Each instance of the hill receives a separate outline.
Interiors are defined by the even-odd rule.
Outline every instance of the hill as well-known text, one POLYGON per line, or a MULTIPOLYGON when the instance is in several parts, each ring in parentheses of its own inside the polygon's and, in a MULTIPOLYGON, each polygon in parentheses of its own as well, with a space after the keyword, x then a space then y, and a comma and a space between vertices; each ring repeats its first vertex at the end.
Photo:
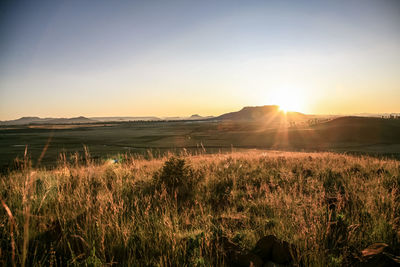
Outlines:
POLYGON ((0 121, 0 125, 24 125, 33 123, 37 123, 44 122, 48 120, 50 120, 53 118, 44 119, 46 118, 32 117, 21 117, 21 118, 14 120, 4 121, 0 121))
POLYGON ((90 117, 90 119, 91 119, 102 122, 113 122, 117 121, 121 122, 128 121, 155 121, 160 120, 160 118, 152 116, 134 117, 121 117, 115 116, 113 117, 90 117))
POLYGON ((322 123, 315 125, 312 129, 327 141, 334 142, 352 142, 363 143, 367 142, 374 143, 400 143, 400 119, 387 119, 367 117, 356 117, 353 116, 349 117, 341 117, 322 123))
POLYGON ((91 123, 98 122, 98 121, 81 116, 80 117, 70 118, 50 118, 28 117, 23 117, 19 119, 6 121, 2 121, 1 120, 0 125, 19 125, 40 124, 64 124, 85 123, 91 123))
POLYGON ((219 116, 214 119, 216 120, 220 120, 243 121, 274 121, 287 120, 292 121, 303 120, 307 119, 307 115, 297 112, 289 112, 285 113, 279 109, 279 106, 275 105, 264 105, 266 106, 245 107, 239 111, 227 113, 219 116))
POLYGON ((215 117, 213 116, 202 116, 198 114, 194 114, 192 115, 186 119, 189 120, 202 120, 211 119, 215 117))
POLYGON ((70 118, 60 118, 49 120, 44 121, 38 123, 49 124, 65 124, 84 123, 92 123, 97 122, 97 121, 81 116, 80 117, 70 118))

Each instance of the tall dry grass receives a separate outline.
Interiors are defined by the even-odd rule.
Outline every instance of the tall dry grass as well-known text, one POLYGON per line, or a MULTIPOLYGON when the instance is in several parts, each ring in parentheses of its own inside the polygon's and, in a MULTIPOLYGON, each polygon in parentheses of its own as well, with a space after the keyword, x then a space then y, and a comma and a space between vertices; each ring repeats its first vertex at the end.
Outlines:
POLYGON ((358 157, 329 153, 250 152, 225 154, 154 158, 150 160, 128 157, 118 164, 97 164, 90 160, 90 155, 86 152, 86 164, 76 159, 72 164, 63 159, 56 169, 48 170, 30 167, 28 163, 20 170, 1 177, 0 192, 3 207, 0 213, 1 265, 84 265, 97 266, 106 265, 153 266, 220 266, 225 264, 224 252, 222 248, 221 237, 225 237, 244 248, 252 248, 260 237, 271 234, 295 244, 299 251, 297 260, 308 266, 339 266, 345 264, 350 256, 372 242, 386 242, 398 251, 400 247, 400 161, 379 159, 363 156, 358 157))

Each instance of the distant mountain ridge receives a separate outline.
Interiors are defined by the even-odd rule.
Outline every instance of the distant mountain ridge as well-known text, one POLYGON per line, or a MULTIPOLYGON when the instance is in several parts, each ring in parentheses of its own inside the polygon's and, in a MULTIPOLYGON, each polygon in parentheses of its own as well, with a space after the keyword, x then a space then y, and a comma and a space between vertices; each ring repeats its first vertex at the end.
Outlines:
POLYGON ((80 123, 90 123, 97 122, 93 120, 82 116, 78 116, 80 117, 68 118, 57 118, 50 120, 45 121, 44 123, 49 124, 63 124, 80 123))
POLYGON ((244 121, 251 121, 272 120, 276 119, 277 120, 281 119, 284 117, 289 120, 307 119, 307 115, 297 112, 286 112, 280 110, 279 106, 275 105, 266 105, 264 106, 244 107, 239 111, 227 113, 219 116, 214 119, 217 120, 221 120, 244 121))
POLYGON ((7 121, 2 121, 1 120, 0 125, 16 125, 37 124, 62 124, 83 123, 92 123, 97 121, 81 116, 80 117, 68 118, 49 118, 29 117, 22 117, 19 119, 7 121))
POLYGON ((32 117, 22 117, 18 119, 14 120, 4 121, 0 121, 0 126, 15 125, 43 124, 63 124, 86 123, 113 122, 118 122, 141 121, 158 121, 165 120, 169 121, 184 120, 203 120, 213 118, 212 116, 203 117, 197 114, 195 114, 189 117, 165 117, 161 118, 153 116, 137 117, 120 117, 116 116, 112 117, 92 117, 88 118, 83 116, 71 118, 42 118, 34 116, 32 117))
MULTIPOLYGON (((288 112, 285 112, 280 109, 278 105, 265 105, 263 106, 247 106, 238 111, 226 113, 216 117, 212 116, 201 116, 198 114, 194 114, 188 117, 179 117, 181 116, 171 117, 141 116, 141 117, 122 116, 100 117, 83 117, 83 116, 71 118, 42 118, 34 116, 28 117, 22 117, 16 120, 0 121, 0 125, 16 125, 39 124, 62 124, 85 123, 114 122, 145 121, 173 121, 196 120, 206 120, 229 121, 259 121, 278 122, 282 120, 290 121, 304 121, 309 119, 322 117, 331 118, 344 117, 344 115, 310 115, 292 111, 288 112)), ((392 115, 398 117, 400 114, 394 113, 377 114, 361 113, 355 115, 359 117, 389 117, 392 115)))
POLYGON ((214 116, 204 116, 206 117, 201 116, 198 114, 194 114, 189 117, 179 117, 181 116, 173 117, 164 117, 161 119, 166 120, 175 120, 173 121, 180 120, 204 120, 214 118, 214 116))
POLYGON ((117 116, 113 116, 111 117, 90 117, 90 119, 101 122, 120 121, 154 121, 161 120, 160 118, 153 116, 143 116, 139 117, 125 116, 120 116, 122 117, 117 116))

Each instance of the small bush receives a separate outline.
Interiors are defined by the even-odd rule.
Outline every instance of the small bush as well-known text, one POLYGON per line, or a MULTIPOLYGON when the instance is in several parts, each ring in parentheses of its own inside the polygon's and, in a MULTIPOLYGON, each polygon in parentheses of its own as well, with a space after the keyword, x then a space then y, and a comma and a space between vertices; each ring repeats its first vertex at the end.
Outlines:
POLYGON ((176 158, 177 157, 172 157, 165 162, 163 167, 159 171, 154 174, 153 179, 156 189, 161 190, 165 189, 169 197, 176 197, 177 202, 180 204, 193 200, 196 191, 199 183, 202 179, 203 175, 200 171, 196 171, 189 165, 187 165, 184 159, 176 158))

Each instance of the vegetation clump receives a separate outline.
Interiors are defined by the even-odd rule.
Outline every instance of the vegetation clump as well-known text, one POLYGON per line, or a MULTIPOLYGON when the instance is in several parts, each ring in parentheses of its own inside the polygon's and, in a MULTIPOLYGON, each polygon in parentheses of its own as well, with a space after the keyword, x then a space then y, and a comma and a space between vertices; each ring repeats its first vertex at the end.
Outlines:
POLYGON ((182 204, 193 200, 197 192, 198 185, 202 178, 202 173, 193 169, 190 165, 188 165, 184 159, 174 157, 170 157, 164 164, 162 168, 153 175, 153 179, 155 186, 155 188, 159 191, 165 190, 167 195, 170 197, 174 197, 179 204, 182 204))

